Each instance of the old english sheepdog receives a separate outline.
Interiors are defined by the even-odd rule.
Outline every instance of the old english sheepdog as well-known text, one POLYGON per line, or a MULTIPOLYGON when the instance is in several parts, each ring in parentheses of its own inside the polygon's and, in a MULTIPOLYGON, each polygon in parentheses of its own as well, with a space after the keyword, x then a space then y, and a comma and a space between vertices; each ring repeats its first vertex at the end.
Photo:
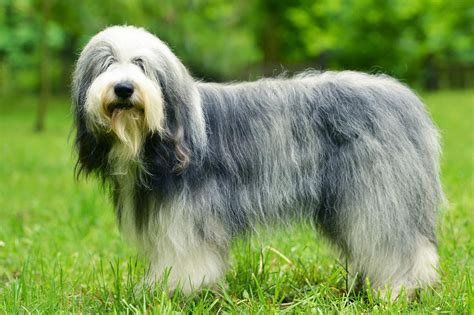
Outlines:
POLYGON ((76 174, 96 174, 109 185, 121 231, 134 242, 149 261, 149 271, 145 279, 145 284, 154 285, 166 274, 169 291, 179 289, 186 293, 217 285, 225 274, 232 239, 258 226, 286 222, 291 219, 311 221, 348 259, 351 272, 370 282, 371 288, 397 296, 402 288, 411 294, 418 288, 433 285, 437 280, 438 260, 434 221, 443 196, 439 176, 439 135, 420 99, 408 88, 388 76, 349 72, 305 72, 290 78, 267 78, 252 82, 222 84, 197 82, 164 42, 145 30, 131 26, 114 26, 103 30, 92 38, 80 55, 73 78, 73 96, 76 136, 75 143, 78 155, 76 174))

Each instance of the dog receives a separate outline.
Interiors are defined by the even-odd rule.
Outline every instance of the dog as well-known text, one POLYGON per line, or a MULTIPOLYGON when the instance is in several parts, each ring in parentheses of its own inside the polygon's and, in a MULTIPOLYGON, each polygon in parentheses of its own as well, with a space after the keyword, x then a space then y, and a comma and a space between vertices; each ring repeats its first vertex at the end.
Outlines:
POLYGON ((439 177, 439 135, 422 102, 409 88, 388 76, 347 71, 337 72, 307 71, 292 77, 265 78, 252 82, 226 84, 206 83, 195 80, 166 44, 144 29, 131 26, 112 26, 96 34, 82 50, 74 71, 72 93, 75 120, 76 176, 95 174, 110 187, 120 229, 150 261, 145 283, 152 287, 166 275, 168 291, 180 290, 186 294, 219 284, 227 269, 229 247, 234 238, 261 225, 285 224, 291 220, 308 220, 338 248, 349 261, 351 273, 370 282, 371 288, 396 297, 403 290, 412 295, 416 289, 433 285, 438 281, 438 261, 435 223, 438 210, 444 197, 439 177))

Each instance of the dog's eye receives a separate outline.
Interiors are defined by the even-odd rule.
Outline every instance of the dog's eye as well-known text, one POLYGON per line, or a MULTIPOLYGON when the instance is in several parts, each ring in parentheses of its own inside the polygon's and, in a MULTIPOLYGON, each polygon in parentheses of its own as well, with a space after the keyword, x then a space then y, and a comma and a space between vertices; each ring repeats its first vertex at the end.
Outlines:
POLYGON ((133 60, 132 63, 136 65, 144 72, 145 72, 145 68, 143 60, 141 58, 137 58, 133 60))

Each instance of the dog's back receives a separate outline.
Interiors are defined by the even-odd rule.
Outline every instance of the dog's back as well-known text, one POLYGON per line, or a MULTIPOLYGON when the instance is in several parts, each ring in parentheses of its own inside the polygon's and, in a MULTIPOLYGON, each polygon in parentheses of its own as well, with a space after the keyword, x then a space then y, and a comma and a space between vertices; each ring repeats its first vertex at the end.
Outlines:
POLYGON ((423 105, 415 94, 392 78, 385 76, 375 76, 354 72, 328 72, 319 74, 311 72, 288 79, 265 79, 254 82, 225 85, 203 83, 199 84, 208 135, 209 146, 204 170, 208 177, 215 177, 230 186, 220 185, 222 190, 241 199, 242 195, 229 193, 234 189, 246 189, 245 200, 236 201, 235 205, 248 205, 248 215, 276 217, 290 215, 300 215, 299 210, 305 210, 324 222, 323 227, 330 232, 334 228, 329 220, 335 216, 329 212, 335 211, 337 201, 344 195, 349 196, 364 185, 365 179, 363 172, 373 172, 382 166, 382 174, 390 173, 392 168, 413 168, 402 181, 399 177, 405 175, 394 169, 391 175, 394 182, 406 186, 408 181, 415 186, 409 193, 418 195, 417 203, 424 196, 435 203, 430 208, 435 208, 442 195, 438 177, 438 135, 423 105), (419 192, 420 187, 430 187, 430 192, 419 192), (354 178, 359 171, 360 177, 354 178))

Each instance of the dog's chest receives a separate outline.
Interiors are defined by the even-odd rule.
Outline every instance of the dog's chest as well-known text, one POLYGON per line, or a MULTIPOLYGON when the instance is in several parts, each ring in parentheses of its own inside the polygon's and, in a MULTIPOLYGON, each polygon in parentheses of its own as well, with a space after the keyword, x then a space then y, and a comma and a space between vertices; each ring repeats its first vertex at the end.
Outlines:
POLYGON ((123 155, 121 146, 115 146, 111 151, 109 155, 109 162, 111 166, 111 176, 114 178, 116 198, 115 203, 116 211, 121 230, 124 235, 131 240, 134 241, 136 237, 135 210, 135 188, 137 177, 137 163, 133 161, 122 159, 123 155))

